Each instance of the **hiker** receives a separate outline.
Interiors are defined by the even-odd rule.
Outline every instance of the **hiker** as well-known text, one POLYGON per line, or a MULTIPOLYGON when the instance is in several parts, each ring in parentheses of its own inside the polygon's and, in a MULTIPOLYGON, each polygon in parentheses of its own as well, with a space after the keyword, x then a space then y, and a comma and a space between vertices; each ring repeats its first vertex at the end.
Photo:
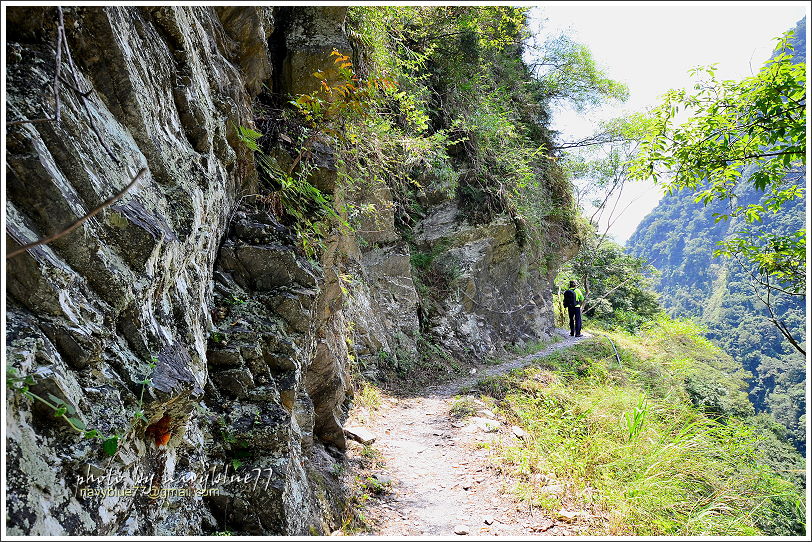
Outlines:
POLYGON ((563 305, 568 311, 569 316, 570 336, 581 337, 581 332, 582 321, 581 314, 581 306, 585 297, 574 281, 569 281, 569 288, 563 293, 563 305))

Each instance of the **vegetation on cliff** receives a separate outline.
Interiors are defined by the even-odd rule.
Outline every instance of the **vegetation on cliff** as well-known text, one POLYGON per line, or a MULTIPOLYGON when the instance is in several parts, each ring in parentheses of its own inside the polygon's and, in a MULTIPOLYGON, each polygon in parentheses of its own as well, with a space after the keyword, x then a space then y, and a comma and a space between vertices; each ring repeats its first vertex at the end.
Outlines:
MULTIPOLYGON (((703 207, 680 195, 666 196, 658 207, 643 220, 627 246, 631 253, 644 258, 658 269, 658 275, 653 280, 663 305, 670 314, 695 318, 707 326, 709 339, 725 349, 751 375, 750 396, 757 410, 770 412, 788 431, 788 436, 801 451, 805 446, 804 432, 806 405, 804 388, 806 360, 785 339, 776 327, 765 318, 765 307, 754 294, 752 279, 735 261, 715 258, 711 255, 718 241, 725 238, 730 228, 735 228, 737 222, 715 222, 712 214, 725 204, 713 204, 703 207)), ((804 300, 795 296, 785 296, 774 301, 774 310, 781 314, 782 321, 794 334, 801 335, 806 324, 806 313, 804 300)), ((760 227, 776 232, 790 232, 803 224, 804 216, 803 199, 786 206, 781 214, 764 220, 760 227)), ((751 192, 745 197, 758 202, 759 195, 751 192)))
MULTIPOLYGON (((267 209, 296 231, 304 253, 317 261, 324 252, 326 235, 339 230, 355 237, 362 252, 377 248, 390 216, 410 254, 411 276, 418 294, 420 333, 412 337, 392 336, 393 347, 379 351, 375 369, 368 358, 360 369, 368 372, 437 374, 460 369, 431 328, 448 308, 448 301, 460 298, 459 268, 447 254, 452 245, 445 239, 435 243, 418 242, 415 237, 420 223, 440 202, 453 201, 458 210, 453 220, 472 225, 485 225, 505 218, 514 230, 513 240, 529 260, 523 276, 547 276, 559 265, 562 254, 574 251, 583 234, 570 185, 555 159, 553 137, 547 128, 550 103, 563 100, 583 109, 608 99, 624 99, 626 87, 606 77, 584 47, 566 39, 535 47, 528 41, 527 10, 518 8, 455 6, 381 7, 354 6, 347 10, 347 33, 351 47, 310 60, 308 73, 294 86, 305 93, 280 87, 260 95, 256 105, 257 131, 240 126, 239 135, 256 156, 263 193, 252 202, 267 209)), ((349 271, 338 270, 345 286, 360 279, 349 271)))
MULTIPOLYGON (((523 59, 527 46, 526 9, 502 7, 433 6, 414 7, 353 7, 348 9, 348 30, 354 51, 334 51, 313 74, 316 91, 291 96, 281 115, 298 135, 282 134, 282 141, 292 144, 295 159, 286 169, 272 160, 262 167, 285 211, 300 220, 307 201, 284 200, 285 194, 312 179, 317 143, 331 144, 342 184, 349 194, 383 183, 394 193, 396 221, 406 236, 422 212, 419 196, 438 191, 458 197, 468 220, 483 223, 503 213, 515 220, 521 240, 538 246, 552 222, 559 224, 563 236, 578 235, 570 187, 553 159, 553 139, 547 128, 550 101, 565 100, 582 107, 625 96, 625 87, 605 77, 584 47, 566 40, 530 54, 536 61, 529 65, 523 59)), ((242 131, 266 149, 281 140, 278 127, 269 134, 242 131)), ((266 125, 271 111, 259 105, 259 127, 266 125)), ((348 209, 351 216, 374 213, 374 207, 348 209)), ((323 226, 308 224, 320 234, 323 226)), ((559 238, 559 246, 570 241, 559 238)), ((320 197, 311 191, 314 202, 320 197)))

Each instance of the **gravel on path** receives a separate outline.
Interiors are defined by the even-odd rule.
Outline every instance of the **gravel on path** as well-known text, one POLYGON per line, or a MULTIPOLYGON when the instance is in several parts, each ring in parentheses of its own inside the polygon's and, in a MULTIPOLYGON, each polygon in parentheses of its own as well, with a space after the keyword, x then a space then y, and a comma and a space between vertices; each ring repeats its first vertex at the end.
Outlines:
MULTIPOLYGON (((500 374, 522 367, 557 350, 571 346, 582 340, 560 330, 561 339, 538 352, 496 365, 479 366, 474 374, 427 388, 423 396, 404 398, 385 396, 381 404, 363 425, 377 437, 373 446, 382 452, 384 464, 380 473, 394 480, 390 489, 379 498, 369 500, 364 514, 376 525, 373 535, 488 536, 568 535, 577 534, 573 526, 565 520, 550 517, 542 510, 534 509, 510 495, 510 481, 491 467, 486 442, 498 439, 515 439, 520 438, 507 426, 482 422, 481 416, 459 420, 450 414, 454 396, 484 377, 500 374)), ((347 452, 351 459, 361 451, 361 445, 353 443, 347 452)), ((352 412, 348 423, 355 423, 352 412)))

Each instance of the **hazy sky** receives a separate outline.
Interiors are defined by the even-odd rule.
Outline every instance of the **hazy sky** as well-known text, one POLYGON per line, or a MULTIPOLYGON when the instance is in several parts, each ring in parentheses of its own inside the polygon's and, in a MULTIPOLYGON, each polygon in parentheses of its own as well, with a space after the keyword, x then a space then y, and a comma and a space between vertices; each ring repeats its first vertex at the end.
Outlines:
MULTIPOLYGON (((626 103, 607 106, 582 114, 559 107, 554 113, 553 128, 562 133, 562 140, 573 140, 590 134, 595 120, 615 117, 630 111, 639 111, 656 104, 659 96, 671 88, 687 88, 693 83, 687 73, 691 67, 717 63, 720 78, 739 79, 751 75, 769 58, 775 43, 772 39, 793 27, 808 11, 808 2, 776 2, 715 2, 627 3, 547 2, 532 10, 533 29, 541 22, 541 35, 557 35, 564 29, 574 39, 589 46, 596 60, 612 78, 625 82, 630 90, 630 98, 626 103)), ((627 183, 619 208, 635 201, 609 231, 621 244, 626 241, 642 218, 652 210, 661 196, 657 187, 644 183, 627 183)))

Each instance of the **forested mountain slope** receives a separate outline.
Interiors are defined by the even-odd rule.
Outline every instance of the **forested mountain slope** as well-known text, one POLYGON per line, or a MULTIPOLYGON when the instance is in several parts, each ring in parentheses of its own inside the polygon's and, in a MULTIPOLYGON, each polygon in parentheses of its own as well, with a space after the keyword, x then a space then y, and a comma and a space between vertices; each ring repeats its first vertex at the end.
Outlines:
MULTIPOLYGON (((757 410, 770 412, 788 431, 788 436, 800 451, 805 449, 804 421, 805 405, 805 359, 787 341, 767 318, 767 311, 754 292, 752 278, 736 261, 712 256, 717 244, 746 226, 742 218, 716 222, 714 213, 729 213, 728 202, 713 202, 705 206, 684 193, 674 193, 664 197, 660 203, 640 224, 626 245, 631 254, 645 258, 661 272, 654 285, 665 307, 672 315, 696 317, 709 328, 708 336, 753 374, 750 396, 757 410)), ((805 218, 805 201, 801 198, 784 204, 779 214, 766 216, 753 230, 788 236, 803 226, 805 218)), ((775 306, 777 316, 796 337, 803 337, 806 322, 805 297, 780 296, 775 306)), ((805 19, 797 23, 793 40, 795 63, 805 60, 805 19)), ((763 203, 764 195, 751 187, 739 195, 739 204, 763 203)), ((793 175, 805 176, 805 170, 799 169, 793 175)))

